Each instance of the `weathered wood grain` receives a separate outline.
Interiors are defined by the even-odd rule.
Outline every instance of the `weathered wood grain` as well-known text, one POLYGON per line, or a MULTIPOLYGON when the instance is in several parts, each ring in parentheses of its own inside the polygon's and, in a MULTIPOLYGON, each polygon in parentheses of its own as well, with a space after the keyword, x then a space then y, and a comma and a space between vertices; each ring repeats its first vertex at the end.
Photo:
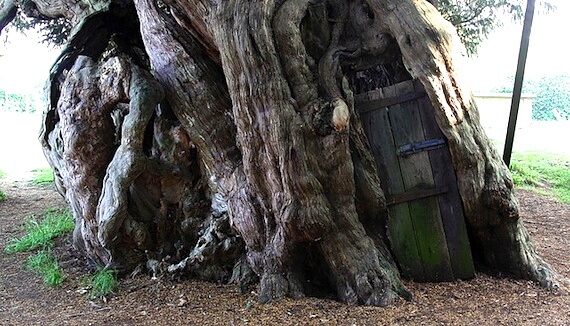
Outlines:
MULTIPOLYGON (((433 186, 439 174, 411 161, 410 157, 393 158, 408 171, 398 176, 372 159, 354 101, 354 86, 349 83, 351 70, 385 67, 383 77, 367 81, 371 85, 393 84, 411 77, 420 80, 430 100, 437 124, 447 139, 473 247, 491 266, 553 286, 553 271, 538 257, 520 220, 508 170, 493 150, 480 125, 477 110, 458 73, 457 35, 428 2, 411 0, 310 1, 306 0, 207 0, 185 1, 34 0, 13 2, 39 17, 63 17, 76 26, 70 41, 50 74, 49 98, 40 140, 57 174, 57 188, 68 198, 77 222, 75 244, 96 264, 127 271, 151 261, 156 269, 183 271, 203 278, 226 280, 233 264, 246 264, 261 278, 259 296, 263 302, 286 296, 303 297, 306 284, 329 284, 337 298, 348 303, 386 305, 399 296, 411 298, 402 283, 384 233, 389 220, 384 190, 393 186, 377 177, 398 179, 403 192, 433 186), (165 99, 150 91, 154 110, 145 106, 145 114, 132 114, 136 100, 149 91, 130 78, 137 69, 149 71, 148 78, 164 89, 165 99), (118 58, 125 58, 120 70, 109 64, 118 58), (208 253, 200 264, 196 258, 208 253)), ((376 117, 403 131, 387 138, 385 146, 396 148, 405 141, 422 139, 414 128, 407 130, 420 115, 416 111, 396 120, 393 116, 376 117)), ((425 228, 440 233, 441 227, 425 209, 440 210, 436 198, 426 197, 401 206, 392 205, 430 219, 425 228)), ((426 235, 412 241, 434 266, 447 265, 449 261, 441 256, 426 235)), ((390 235, 405 248, 411 241, 390 235)), ((420 152, 417 159, 427 161, 430 155, 420 152)), ((433 266, 412 267, 422 273, 433 266)), ((405 227, 417 225, 411 217, 405 227)))

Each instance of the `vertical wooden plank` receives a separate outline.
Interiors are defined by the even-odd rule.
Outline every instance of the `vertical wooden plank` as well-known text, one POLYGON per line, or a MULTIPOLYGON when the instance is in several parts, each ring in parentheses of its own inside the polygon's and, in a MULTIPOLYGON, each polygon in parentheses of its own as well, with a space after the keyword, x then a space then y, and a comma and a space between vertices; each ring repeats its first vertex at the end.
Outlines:
MULTIPOLYGON (((435 185, 437 188, 446 187, 450 190, 446 194, 440 195, 438 199, 442 222, 446 237, 453 273, 455 278, 462 279, 472 278, 474 275, 474 268, 470 245, 467 232, 463 210, 457 187, 455 172, 448 147, 443 147, 429 152, 429 156, 432 168, 435 185)), ((439 138, 444 136, 437 124, 431 103, 427 97, 418 100, 419 108, 425 135, 427 139, 439 138)), ((415 81, 414 86, 416 91, 423 90, 423 86, 419 81, 415 81)))
MULTIPOLYGON (((404 192, 404 186, 398 162, 387 110, 385 107, 378 110, 372 111, 361 115, 364 128, 370 143, 377 166, 382 186, 387 195, 391 194, 404 192)), ((390 241, 402 274, 406 278, 416 279, 420 280, 425 278, 417 247, 413 233, 413 228, 409 208, 407 203, 403 203, 389 207, 390 218, 388 222, 388 236, 390 241)), ((382 90, 376 90, 369 93, 369 99, 378 99, 388 95, 382 90)))
MULTIPOLYGON (((418 250, 426 278, 425 280, 436 281, 453 280, 453 273, 438 204, 437 198, 429 197, 409 202, 410 213, 418 250)), ((425 140, 419 109, 416 100, 393 106, 389 108, 390 123, 392 127, 395 148, 406 144, 425 140)), ((431 189, 435 187, 429 154, 425 151, 405 157, 398 158, 405 191, 411 191, 419 189, 431 189)), ((414 92, 414 86, 412 80, 394 85, 394 93, 399 94, 414 92)))

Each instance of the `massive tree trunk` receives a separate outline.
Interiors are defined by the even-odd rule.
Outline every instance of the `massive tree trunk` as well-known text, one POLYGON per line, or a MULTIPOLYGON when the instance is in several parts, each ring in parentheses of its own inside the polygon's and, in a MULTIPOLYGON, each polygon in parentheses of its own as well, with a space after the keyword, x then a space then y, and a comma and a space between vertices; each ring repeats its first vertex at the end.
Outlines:
MULTIPOLYGON (((432 104, 437 123, 449 145, 473 252, 486 265, 554 287, 554 272, 538 256, 519 217, 511 177, 480 126, 477 109, 458 72, 461 46, 453 29, 427 1, 395 0, 320 1, 306 0, 87 1, 62 1, 55 2, 35 1, 34 11, 46 17, 65 17, 77 23, 72 37, 52 70, 41 140, 47 157, 56 174, 57 188, 69 203, 76 221, 73 244, 95 264, 127 272, 142 263, 155 273, 190 274, 212 280, 232 280, 247 286, 256 274, 260 280, 259 300, 266 302, 283 296, 300 297, 307 293, 333 291, 343 302, 384 306, 398 297, 412 298, 401 283, 398 265, 386 228, 391 219, 375 162, 354 101, 354 92, 362 88, 362 80, 353 79, 355 70, 366 76, 367 89, 413 78, 420 80, 432 104)), ((7 1, 7 6, 22 5, 19 1, 7 1)))

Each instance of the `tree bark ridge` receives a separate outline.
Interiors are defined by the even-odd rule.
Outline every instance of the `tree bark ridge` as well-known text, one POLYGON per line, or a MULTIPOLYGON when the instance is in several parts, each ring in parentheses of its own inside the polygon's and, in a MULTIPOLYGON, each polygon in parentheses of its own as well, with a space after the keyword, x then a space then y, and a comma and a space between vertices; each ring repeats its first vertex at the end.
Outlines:
POLYGON ((14 1, 12 0, 2 0, 0 3, 0 35, 2 31, 13 19, 14 19, 17 13, 17 7, 14 1))
POLYGON ((390 0, 371 0, 375 13, 385 18, 385 23, 393 35, 399 35, 397 39, 405 64, 412 76, 417 78, 422 82, 431 101, 434 106, 437 122, 448 140, 458 179, 458 184, 467 220, 473 232, 475 245, 477 249, 482 251, 486 264, 495 268, 508 270, 515 275, 537 281, 547 287, 556 286, 556 274, 549 265, 539 258, 519 217, 518 204, 513 192, 513 184, 508 169, 500 159, 481 126, 478 111, 472 96, 461 81, 462 73, 458 69, 462 55, 458 52, 462 47, 457 35, 449 23, 439 16, 434 7, 426 3, 397 2, 390 0), (431 17, 431 20, 413 19, 411 17, 431 17))
POLYGON ((238 280, 244 288, 253 270, 260 278, 259 300, 266 302, 285 296, 300 297, 310 292, 310 284, 328 284, 342 301, 353 304, 386 305, 400 297, 412 298, 403 285, 386 231, 390 217, 379 176, 354 100, 355 85, 348 82, 351 73, 372 68, 387 72, 375 86, 414 77, 421 81, 433 105, 437 122, 449 143, 465 213, 473 237, 474 249, 482 252, 486 264, 553 286, 554 272, 538 256, 520 220, 509 174, 482 130, 476 106, 461 81, 455 33, 431 5, 421 1, 370 0, 344 1, 283 0, 173 1, 133 0, 133 4, 117 0, 84 1, 60 0, 53 2, 34 0, 38 12, 48 17, 64 16, 77 24, 71 40, 52 70, 48 102, 41 138, 45 153, 55 170, 57 188, 68 200, 77 223, 73 243, 96 264, 127 271, 142 263, 153 273, 190 274, 213 280, 238 280))

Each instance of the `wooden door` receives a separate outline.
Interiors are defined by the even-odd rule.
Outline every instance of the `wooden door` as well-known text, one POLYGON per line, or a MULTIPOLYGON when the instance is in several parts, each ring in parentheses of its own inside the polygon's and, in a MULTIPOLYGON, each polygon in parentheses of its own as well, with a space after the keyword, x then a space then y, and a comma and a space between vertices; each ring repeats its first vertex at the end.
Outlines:
POLYGON ((360 94, 356 98, 356 106, 359 112, 376 161, 382 184, 389 205, 390 219, 388 225, 388 236, 397 261, 404 277, 420 281, 447 281, 473 277, 474 269, 462 206, 457 188, 455 173, 446 141, 435 120, 433 109, 421 83, 410 80, 384 88, 360 94))

